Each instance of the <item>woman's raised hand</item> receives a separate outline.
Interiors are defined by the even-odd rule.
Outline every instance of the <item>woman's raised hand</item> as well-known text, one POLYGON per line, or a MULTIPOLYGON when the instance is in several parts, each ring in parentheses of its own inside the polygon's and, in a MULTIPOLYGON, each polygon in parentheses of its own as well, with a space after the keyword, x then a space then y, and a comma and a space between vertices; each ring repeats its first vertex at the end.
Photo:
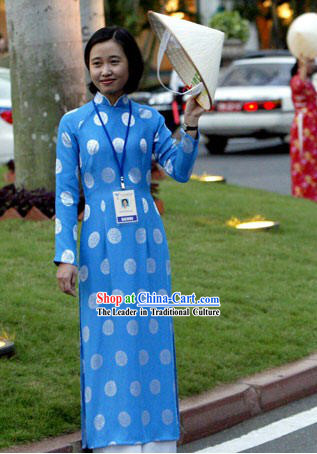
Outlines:
POLYGON ((64 263, 60 263, 58 267, 56 275, 58 282, 59 287, 61 291, 72 296, 76 297, 76 280, 78 272, 77 267, 71 264, 64 263))
POLYGON ((201 107, 193 96, 192 96, 187 100, 186 104, 186 108, 184 114, 184 119, 185 123, 191 126, 197 126, 199 118, 205 110, 201 107))

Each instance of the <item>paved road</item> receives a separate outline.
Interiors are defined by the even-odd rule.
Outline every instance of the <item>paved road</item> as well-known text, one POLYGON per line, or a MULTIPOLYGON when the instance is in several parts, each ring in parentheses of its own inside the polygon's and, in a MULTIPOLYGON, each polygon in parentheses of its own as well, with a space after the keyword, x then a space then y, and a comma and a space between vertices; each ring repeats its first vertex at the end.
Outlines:
MULTIPOLYGON (((214 435, 180 447, 177 452, 218 452, 289 453, 317 453, 317 394, 258 416, 214 435)), ((224 175, 229 183, 249 187, 258 188, 283 194, 290 194, 289 155, 278 145, 279 141, 257 142, 243 140, 230 141, 224 156, 208 155, 205 146, 201 145, 194 172, 200 174, 204 172, 224 175)))
POLYGON ((263 453, 317 453, 317 394, 297 401, 290 404, 258 416, 211 436, 182 446, 178 448, 178 452, 184 452, 219 453, 223 452, 232 453, 240 452, 263 453))
POLYGON ((254 139, 235 139, 230 141, 225 154, 223 155, 209 155, 204 145, 200 145, 199 155, 196 161, 193 173, 199 174, 206 173, 223 175, 228 183, 235 184, 242 186, 262 189, 283 194, 290 194, 290 164, 289 155, 285 151, 281 145, 279 139, 274 139, 258 141, 254 139))

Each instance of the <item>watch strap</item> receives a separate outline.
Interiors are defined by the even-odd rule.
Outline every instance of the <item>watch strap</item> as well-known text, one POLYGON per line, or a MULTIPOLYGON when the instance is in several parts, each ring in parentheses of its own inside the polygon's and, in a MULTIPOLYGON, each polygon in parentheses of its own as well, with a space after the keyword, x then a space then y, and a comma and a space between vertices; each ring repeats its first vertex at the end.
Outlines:
POLYGON ((188 131, 196 131, 198 130, 198 126, 190 126, 184 123, 183 128, 185 132, 188 131))

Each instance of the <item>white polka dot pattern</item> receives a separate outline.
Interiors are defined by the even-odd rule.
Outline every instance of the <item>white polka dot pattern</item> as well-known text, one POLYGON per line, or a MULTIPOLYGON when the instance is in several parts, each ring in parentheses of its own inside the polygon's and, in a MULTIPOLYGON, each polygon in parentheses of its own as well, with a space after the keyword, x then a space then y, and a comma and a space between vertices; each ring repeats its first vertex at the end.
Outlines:
POLYGON ((158 331, 159 325, 157 320, 153 318, 151 318, 149 322, 149 330, 151 334, 156 334, 158 331))
POLYGON ((194 146, 190 139, 187 137, 186 136, 183 140, 183 150, 184 152, 189 154, 193 152, 194 148, 194 146))
POLYGON ((60 233, 62 230, 62 224, 60 219, 59 218, 55 218, 55 233, 56 235, 60 233))
POLYGON ((107 236, 107 237, 110 243, 115 244, 119 243, 121 240, 121 233, 119 229, 115 228, 112 228, 108 231, 107 236))
MULTIPOLYGON (((174 142, 161 117, 154 109, 132 102, 133 119, 129 137, 124 172, 127 190, 134 189, 139 222, 119 225, 116 221, 112 192, 120 189, 119 169, 115 157, 121 162, 127 125, 129 107, 125 104, 126 96, 121 96, 113 106, 105 96, 97 93, 95 98, 102 120, 100 121, 90 103, 81 107, 67 118, 54 141, 58 145, 55 166, 57 203, 60 211, 56 211, 55 230, 58 247, 57 260, 64 254, 67 263, 77 260, 77 242, 81 230, 80 259, 78 273, 81 326, 80 346, 82 379, 81 400, 88 418, 86 426, 87 440, 98 440, 93 446, 101 446, 102 440, 108 445, 125 439, 127 443, 133 433, 133 443, 145 443, 140 434, 146 432, 147 440, 173 439, 179 424, 177 416, 172 317, 155 317, 148 308, 148 317, 131 316, 123 317, 105 316, 98 318, 96 308, 102 307, 96 301, 97 292, 105 292, 109 295, 128 295, 141 292, 154 292, 165 297, 171 293, 171 270, 165 232, 157 207, 150 194, 151 178, 151 153, 171 172, 171 176, 180 175, 185 181, 193 166, 197 143, 182 134, 182 143, 174 142), (83 223, 76 223, 79 180, 84 188, 85 204, 83 223), (108 140, 103 131, 102 122, 107 124, 112 144, 108 140)), ((136 306, 123 303, 120 309, 136 306)), ((104 304, 103 308, 112 309, 114 305, 104 304)))
POLYGON ((60 160, 61 159, 56 159, 56 164, 55 173, 58 174, 62 172, 62 164, 60 160))
POLYGON ((91 174, 91 173, 86 172, 84 175, 84 182, 87 188, 91 189, 94 185, 94 179, 92 175, 91 174))
POLYGON ((145 426, 149 424, 150 422, 150 413, 146 410, 145 409, 142 413, 142 424, 145 426))
POLYGON ((79 281, 83 282, 87 280, 88 276, 88 267, 86 265, 82 265, 79 270, 78 276, 79 280, 79 281))
POLYGON ((156 204, 154 200, 153 205, 154 203, 154 208, 157 214, 160 216, 160 214, 156 204))
POLYGON ((114 181, 115 177, 115 173, 113 169, 109 167, 107 167, 102 170, 102 178, 104 182, 108 183, 112 183, 114 181))
MULTIPOLYGON (((129 114, 128 112, 124 113, 123 113, 121 118, 124 125, 127 126, 128 126, 129 114)), ((135 125, 135 117, 132 115, 131 114, 130 127, 131 127, 135 125)))
POLYGON ((89 327, 87 326, 86 325, 83 329, 83 340, 85 343, 88 342, 90 335, 89 327))
POLYGON ((126 353, 123 351, 117 351, 115 355, 115 360, 118 366, 125 366, 127 364, 128 360, 126 353))
POLYGON ((136 271, 136 261, 134 259, 130 258, 126 260, 125 259, 124 266, 124 270, 127 274, 131 275, 135 273, 136 271))
POLYGON ((133 381, 130 385, 130 392, 132 396, 137 397, 140 395, 141 391, 141 383, 138 381, 133 381))
POLYGON ((155 395, 160 393, 160 387, 161 389, 160 381, 157 379, 153 379, 150 383, 150 385, 149 385, 151 393, 155 395))
POLYGON ((65 206, 69 206, 73 205, 74 202, 73 197, 71 193, 67 191, 65 191, 60 194, 61 200, 61 201, 65 206))
POLYGON ((103 364, 103 359, 102 355, 98 354, 93 354, 95 355, 92 355, 90 363, 91 367, 93 370, 97 370, 101 368, 103 364))
POLYGON ((96 429, 97 430, 99 431, 104 427, 105 423, 105 419, 103 415, 101 414, 99 414, 95 416, 94 421, 94 425, 96 429))
POLYGON ((122 153, 123 152, 124 144, 124 140, 121 138, 115 138, 112 142, 116 152, 118 153, 122 153))
POLYGON ((160 230, 160 229, 155 228, 157 229, 154 229, 153 232, 153 238, 155 243, 157 244, 161 244, 163 241, 163 236, 160 230))
POLYGON ((108 336, 113 334, 114 332, 114 324, 112 320, 108 319, 103 323, 103 327, 102 329, 104 334, 108 336))
POLYGON ((173 412, 169 409, 164 409, 161 414, 162 422, 166 425, 168 425, 172 423, 173 421, 173 412))
POLYGON ((142 198, 143 207, 144 213, 147 213, 148 211, 148 203, 146 199, 144 198, 142 198))
POLYGON ((61 262, 70 263, 68 264, 73 264, 75 260, 75 258, 74 254, 72 250, 66 249, 68 250, 64 250, 61 257, 61 262))
POLYGON ((145 154, 146 154, 148 146, 145 138, 142 138, 140 141, 140 145, 141 151, 145 154))
POLYGON ((99 232, 95 231, 90 234, 88 238, 88 244, 89 248, 94 248, 98 245, 100 240, 100 236, 99 232))
POLYGON ((150 186, 151 182, 151 170, 148 170, 146 173, 146 181, 149 186, 150 186))
POLYGON ((89 308, 93 310, 97 307, 99 306, 97 304, 96 301, 97 294, 95 293, 93 293, 89 295, 88 300, 88 304, 89 308))
POLYGON ((170 364, 171 360, 171 352, 167 349, 165 349, 160 352, 160 361, 163 365, 167 365, 170 364))
POLYGON ((139 108, 139 112, 140 118, 144 119, 148 119, 152 118, 152 112, 148 109, 143 108, 139 108))
POLYGON ((90 139, 87 143, 87 150, 90 155, 92 155, 96 154, 99 150, 100 146, 98 141, 94 139, 90 139))
POLYGON ((130 320, 127 324, 127 332, 131 335, 137 335, 138 333, 138 322, 135 320, 130 320))
POLYGON ((111 380, 107 382, 104 387, 104 391, 106 395, 106 396, 111 397, 115 396, 117 392, 117 386, 115 381, 113 380, 111 380))
POLYGON ((146 232, 145 228, 140 228, 138 229, 137 229, 135 234, 136 242, 140 244, 144 243, 146 240, 146 232))
POLYGON ((101 104, 103 100, 103 97, 100 92, 97 92, 94 98, 95 103, 97 104, 101 104))
MULTIPOLYGON (((101 118, 104 125, 106 125, 108 122, 108 116, 106 112, 99 112, 101 118)), ((98 126, 102 126, 102 125, 99 118, 98 114, 95 114, 94 117, 94 123, 98 126)))
POLYGON ((171 175, 173 172, 173 167, 172 163, 170 159, 168 159, 165 164, 164 167, 164 168, 169 175, 171 175))
POLYGON ((109 274, 110 272, 110 263, 108 259, 106 257, 101 263, 100 268, 101 272, 105 275, 109 274))
POLYGON ((147 351, 143 349, 139 351, 139 364, 142 366, 146 365, 148 363, 149 359, 149 355, 147 351))
POLYGON ((128 176, 129 178, 132 183, 137 184, 140 182, 141 178, 141 171, 137 168, 133 168, 129 170, 128 176))
POLYGON ((92 396, 92 392, 91 387, 87 386, 85 389, 85 402, 88 403, 91 401, 92 396))
POLYGON ((123 427, 128 427, 131 423, 131 418, 128 412, 123 411, 119 413, 118 418, 119 424, 123 427))
POLYGON ((72 142, 70 136, 67 132, 63 132, 62 135, 62 142, 65 147, 70 148, 72 147, 72 142))
POLYGON ((147 272, 153 274, 151 273, 155 273, 156 267, 156 263, 154 259, 152 258, 148 258, 146 262, 147 272))

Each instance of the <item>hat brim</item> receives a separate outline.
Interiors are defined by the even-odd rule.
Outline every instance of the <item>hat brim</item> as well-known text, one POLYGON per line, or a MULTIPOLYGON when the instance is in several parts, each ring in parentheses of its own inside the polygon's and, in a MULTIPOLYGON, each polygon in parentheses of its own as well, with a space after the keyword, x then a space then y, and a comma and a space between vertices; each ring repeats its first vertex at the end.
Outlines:
MULTIPOLYGON (((203 84, 204 87, 203 94, 207 93, 208 104, 203 100, 202 93, 195 96, 195 100, 206 110, 210 110, 212 106, 212 97, 209 91, 205 80, 201 73, 184 47, 174 34, 172 28, 167 24, 160 21, 154 12, 148 11, 147 15, 153 31, 154 31, 157 37, 161 40, 164 30, 168 30, 171 34, 174 40, 181 49, 186 58, 191 65, 199 76, 200 80, 203 84), (161 24, 162 28, 157 27, 158 22, 161 24)), ((179 69, 177 65, 173 61, 173 55, 170 55, 170 51, 169 46, 167 46, 166 53, 168 57, 171 64, 179 76, 186 85, 190 86, 192 80, 187 80, 179 69)))

